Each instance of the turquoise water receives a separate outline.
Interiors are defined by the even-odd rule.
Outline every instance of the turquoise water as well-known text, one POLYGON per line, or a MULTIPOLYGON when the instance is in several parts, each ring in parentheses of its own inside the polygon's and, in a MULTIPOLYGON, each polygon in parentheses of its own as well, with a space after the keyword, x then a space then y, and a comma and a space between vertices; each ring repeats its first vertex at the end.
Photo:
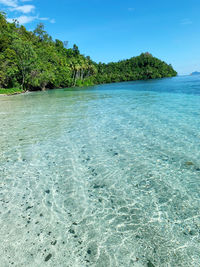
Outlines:
POLYGON ((83 89, 62 89, 0 98, 0 250, 0 267, 15 266, 21 267, 34 266, 105 267, 154 266, 158 267, 173 266, 200 266, 200 94, 200 76, 171 78, 160 80, 133 82, 104 85, 83 89))

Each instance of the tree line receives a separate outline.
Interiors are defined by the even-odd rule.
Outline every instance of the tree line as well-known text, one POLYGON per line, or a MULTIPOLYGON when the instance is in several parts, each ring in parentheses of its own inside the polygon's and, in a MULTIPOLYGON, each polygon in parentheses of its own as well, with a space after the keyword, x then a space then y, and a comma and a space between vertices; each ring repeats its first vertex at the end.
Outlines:
POLYGON ((58 39, 54 40, 45 30, 43 24, 39 24, 34 31, 28 31, 23 25, 19 25, 17 21, 11 23, 7 22, 5 13, 0 13, 0 88, 15 88, 19 87, 25 90, 40 90, 78 86, 86 86, 96 84, 136 80, 160 78, 165 77, 171 77, 177 75, 176 71, 171 66, 147 53, 144 53, 139 56, 117 62, 112 62, 107 64, 93 62, 89 56, 82 55, 76 44, 71 48, 65 47, 64 43, 58 39))

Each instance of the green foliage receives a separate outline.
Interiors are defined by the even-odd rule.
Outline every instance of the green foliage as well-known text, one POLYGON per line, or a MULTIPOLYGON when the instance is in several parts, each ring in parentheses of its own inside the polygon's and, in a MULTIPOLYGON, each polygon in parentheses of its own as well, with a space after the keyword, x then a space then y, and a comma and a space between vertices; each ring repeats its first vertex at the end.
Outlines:
POLYGON ((96 66, 98 72, 95 78, 96 83, 105 83, 125 81, 142 80, 159 78, 176 76, 177 72, 173 69, 171 65, 168 65, 164 62, 154 57, 148 53, 142 53, 141 55, 127 60, 120 61, 116 63, 112 62, 108 64, 104 64, 100 63, 96 66))
POLYGON ((21 81, 22 89, 29 88, 30 81, 30 77, 31 71, 35 69, 36 54, 32 46, 31 42, 27 41, 23 41, 22 39, 16 39, 18 40, 14 40, 12 44, 12 47, 16 54, 15 59, 16 59, 16 63, 18 68, 20 77, 21 77, 21 81))
POLYGON ((24 92, 22 89, 16 88, 4 89, 0 88, 0 96, 1 94, 5 95, 9 95, 16 94, 24 92))
POLYGON ((115 63, 104 64, 100 63, 98 64, 94 62, 88 57, 81 55, 77 45, 73 44, 73 48, 66 48, 62 41, 57 39, 53 41, 51 36, 44 30, 44 25, 40 23, 33 32, 27 31, 25 27, 19 25, 16 21, 12 23, 7 23, 5 13, 0 13, 0 87, 11 88, 15 87, 24 90, 44 90, 47 88, 56 88, 78 86, 87 86, 95 84, 135 80, 142 79, 150 79, 175 76, 177 73, 173 70, 172 66, 165 63, 147 53, 141 55, 133 58, 115 63))

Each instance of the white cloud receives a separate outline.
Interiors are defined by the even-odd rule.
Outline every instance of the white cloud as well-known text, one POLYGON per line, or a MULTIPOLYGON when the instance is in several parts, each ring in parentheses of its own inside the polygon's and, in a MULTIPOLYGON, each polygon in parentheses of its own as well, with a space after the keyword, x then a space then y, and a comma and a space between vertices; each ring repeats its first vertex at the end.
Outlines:
POLYGON ((51 19, 47 17, 42 17, 37 19, 40 19, 38 20, 44 21, 48 21, 53 24, 54 22, 55 24, 55 19, 51 19))
POLYGON ((0 4, 2 4, 9 7, 17 7, 17 0, 0 0, 0 4))
POLYGON ((183 19, 180 23, 182 25, 188 25, 192 24, 192 21, 190 19, 186 18, 187 19, 183 19))
MULTIPOLYGON (((26 3, 28 2, 32 2, 32 0, 0 0, 0 4, 4 5, 8 11, 13 12, 18 12, 24 14, 34 13, 36 8, 35 7, 34 5, 24 4, 23 6, 22 2, 26 3), (20 4, 21 2, 21 6, 20 4)), ((21 16, 10 18, 7 19, 8 22, 12 22, 15 20, 16 20, 20 23, 18 24, 26 24, 32 22, 36 20, 47 21, 51 23, 55 23, 55 19, 48 18, 42 17, 41 18, 37 15, 35 16, 21 15, 21 16)))
POLYGON ((25 5, 21 6, 18 6, 14 8, 12 8, 12 11, 18 11, 26 14, 29 13, 33 12, 35 10, 35 6, 31 5, 25 5))
POLYGON ((12 23, 12 22, 16 20, 20 23, 18 24, 26 24, 31 22, 35 20, 36 18, 37 20, 37 17, 31 16, 27 16, 21 15, 23 16, 20 16, 16 18, 8 18, 7 21, 12 23))
POLYGON ((41 17, 40 20, 43 21, 48 21, 50 19, 46 17, 41 17))
POLYGON ((56 23, 55 19, 50 19, 49 22, 53 24, 56 23))
POLYGON ((55 21, 56 20, 45 17, 41 17, 41 18, 38 16, 29 16, 24 15, 14 18, 8 18, 7 21, 11 23, 15 21, 16 19, 19 23, 20 24, 26 24, 32 22, 36 20, 41 21, 47 21, 51 23, 55 23, 55 21))

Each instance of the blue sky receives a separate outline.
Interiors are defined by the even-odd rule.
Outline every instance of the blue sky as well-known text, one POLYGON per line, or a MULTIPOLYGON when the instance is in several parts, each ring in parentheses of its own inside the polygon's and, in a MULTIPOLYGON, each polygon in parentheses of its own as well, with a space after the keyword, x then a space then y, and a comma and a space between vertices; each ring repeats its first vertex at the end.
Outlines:
POLYGON ((187 74, 195 70, 200 70, 200 0, 194 0, 125 0, 59 0, 55 1, 49 0, 0 0, 0 11, 7 11, 7 16, 9 21, 16 18, 30 30, 33 30, 38 22, 43 22, 47 31, 54 39, 67 40, 70 47, 76 42, 82 54, 90 55, 93 60, 103 62, 116 61, 138 55, 142 52, 148 52, 172 65, 181 74, 187 74))

